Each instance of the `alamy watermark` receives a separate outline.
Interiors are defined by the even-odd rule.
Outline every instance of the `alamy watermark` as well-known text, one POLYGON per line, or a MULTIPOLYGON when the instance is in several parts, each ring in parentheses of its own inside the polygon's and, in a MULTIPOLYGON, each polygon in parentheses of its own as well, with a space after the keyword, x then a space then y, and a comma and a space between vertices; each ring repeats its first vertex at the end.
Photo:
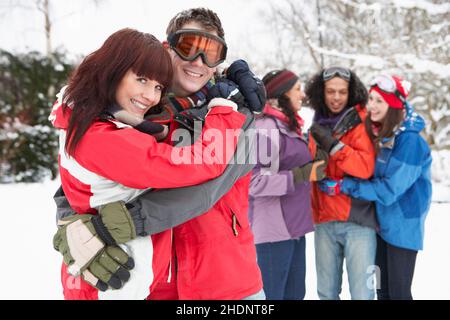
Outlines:
POLYGON ((366 270, 366 274, 368 274, 368 277, 366 281, 366 286, 371 290, 379 290, 381 285, 381 281, 380 274, 381 274, 380 267, 377 265, 369 265, 366 270))
POLYGON ((245 131, 240 129, 226 129, 225 133, 218 129, 206 129, 202 132, 201 121, 196 121, 194 127, 194 134, 190 131, 186 129, 176 129, 171 136, 171 141, 177 146, 172 149, 171 158, 174 164, 191 164, 195 165, 204 164, 208 165, 215 164, 260 164, 262 174, 272 174, 278 172, 279 167, 280 141, 280 134, 278 129, 258 129, 252 128, 245 131))

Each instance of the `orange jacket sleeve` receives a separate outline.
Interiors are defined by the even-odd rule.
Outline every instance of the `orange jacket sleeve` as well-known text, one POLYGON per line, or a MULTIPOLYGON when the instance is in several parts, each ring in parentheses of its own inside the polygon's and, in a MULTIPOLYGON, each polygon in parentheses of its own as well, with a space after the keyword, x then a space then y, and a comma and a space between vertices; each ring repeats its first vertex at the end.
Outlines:
POLYGON ((342 170, 345 174, 364 179, 370 178, 374 174, 375 160, 375 151, 371 140, 366 132, 364 124, 362 123, 354 128, 341 138, 341 141, 344 145, 344 147, 331 156, 338 168, 342 170))

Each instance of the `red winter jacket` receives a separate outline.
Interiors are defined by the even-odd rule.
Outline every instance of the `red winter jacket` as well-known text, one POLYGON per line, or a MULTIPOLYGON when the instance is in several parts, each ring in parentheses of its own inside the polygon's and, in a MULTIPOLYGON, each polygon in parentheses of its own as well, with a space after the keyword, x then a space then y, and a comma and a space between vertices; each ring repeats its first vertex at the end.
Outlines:
POLYGON ((251 173, 237 181, 227 194, 222 197, 208 212, 173 229, 177 266, 177 287, 179 299, 206 299, 229 300, 241 299, 256 293, 262 289, 262 279, 256 258, 256 251, 253 234, 248 221, 248 198, 251 173))
POLYGON ((179 299, 184 300, 196 299, 223 300, 235 300, 247 297, 260 291, 263 285, 260 271, 256 259, 256 252, 253 235, 250 228, 247 215, 248 207, 248 195, 251 173, 239 179, 229 191, 208 212, 173 229, 174 241, 174 264, 172 265, 170 281, 163 281, 155 287, 148 299, 153 300, 179 299))
POLYGON ((259 292, 263 287, 261 272, 257 263, 254 237, 250 227, 248 216, 250 179, 252 174, 250 171, 246 176, 239 178, 227 193, 209 210, 205 213, 178 226, 173 229, 173 258, 170 270, 166 270, 165 279, 152 288, 149 300, 179 299, 184 300, 236 300, 244 298, 259 292))

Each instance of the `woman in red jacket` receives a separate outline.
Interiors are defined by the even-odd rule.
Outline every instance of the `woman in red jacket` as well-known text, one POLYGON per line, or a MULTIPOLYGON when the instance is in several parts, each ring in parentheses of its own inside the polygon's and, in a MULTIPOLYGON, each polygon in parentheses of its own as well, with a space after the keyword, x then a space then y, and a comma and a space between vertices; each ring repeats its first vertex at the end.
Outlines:
POLYGON ((97 215, 97 210, 108 203, 120 201, 127 203, 150 188, 170 188, 198 184, 219 176, 224 170, 232 155, 213 154, 209 151, 218 145, 235 150, 237 139, 226 139, 225 129, 239 130, 246 118, 236 111, 237 107, 233 102, 218 98, 210 101, 202 132, 214 127, 214 139, 198 139, 192 146, 175 148, 165 143, 158 143, 153 135, 155 127, 150 123, 143 121, 144 114, 157 105, 172 81, 172 64, 168 52, 154 36, 131 29, 123 29, 111 35, 99 49, 86 57, 70 78, 68 87, 61 92, 50 117, 54 126, 60 130, 60 144, 59 161, 62 186, 69 202, 78 214, 59 221, 60 231, 55 238, 54 245, 59 251, 72 253, 64 256, 62 271, 62 282, 66 299, 94 299, 103 298, 144 299, 148 294, 148 288, 160 278, 169 265, 171 250, 171 232, 167 231, 148 237, 137 237, 129 213, 119 205, 113 213, 97 215), (124 259, 127 255, 116 245, 126 243, 133 255, 134 261, 124 259), (175 155, 186 154, 191 161, 178 163, 175 155), (118 119, 113 116, 120 114, 120 110, 124 110, 132 117, 118 119), (76 249, 83 246, 90 248, 89 252, 76 249), (81 273, 84 280, 73 277, 81 273), (109 286, 119 290, 106 290, 109 286), (198 163, 199 150, 202 162, 198 163), (101 278, 93 277, 94 273, 101 278))

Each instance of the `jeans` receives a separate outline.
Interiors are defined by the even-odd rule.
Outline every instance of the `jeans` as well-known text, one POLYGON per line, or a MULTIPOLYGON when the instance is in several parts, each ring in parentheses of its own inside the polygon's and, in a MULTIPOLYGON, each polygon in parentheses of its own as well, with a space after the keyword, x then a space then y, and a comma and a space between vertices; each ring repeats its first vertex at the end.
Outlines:
POLYGON ((304 236, 297 239, 293 239, 284 241, 256 244, 258 264, 262 274, 264 290, 268 300, 302 300, 305 295, 305 284, 306 266, 305 249, 306 245, 304 236))
POLYGON ((266 300, 265 292, 262 288, 260 291, 252 295, 246 297, 241 300, 266 300))
POLYGON ((377 244, 376 263, 380 270, 379 278, 377 278, 377 283, 379 284, 379 288, 377 291, 377 300, 413 300, 411 289, 416 261, 417 251, 403 248, 396 247, 384 241, 381 237, 377 236, 377 244))
POLYGON ((340 222, 334 221, 315 225, 315 248, 318 296, 322 300, 340 300, 339 295, 341 291, 343 267, 343 262, 345 257, 351 298, 354 300, 373 300, 375 295, 374 280, 376 245, 376 234, 375 230, 349 222, 340 222))

